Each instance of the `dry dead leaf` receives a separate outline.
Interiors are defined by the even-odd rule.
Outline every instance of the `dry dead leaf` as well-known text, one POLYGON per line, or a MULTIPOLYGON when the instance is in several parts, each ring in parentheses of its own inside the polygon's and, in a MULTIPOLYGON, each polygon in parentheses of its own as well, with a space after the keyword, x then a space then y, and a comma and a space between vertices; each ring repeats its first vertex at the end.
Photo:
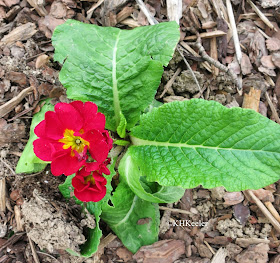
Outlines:
POLYGON ((252 190, 256 197, 257 197, 261 200, 265 202, 267 201, 274 202, 274 197, 271 191, 269 190, 261 189, 257 189, 259 190, 252 190))
POLYGON ((232 70, 235 74, 239 75, 241 71, 239 64, 235 57, 234 57, 233 61, 228 65, 228 68, 232 70))
POLYGON ((54 18, 58 18, 58 19, 66 17, 67 13, 67 8, 63 3, 58 1, 54 1, 51 6, 50 13, 48 14, 54 17, 54 18))
POLYGON ((261 59, 261 64, 265 67, 269 69, 273 69, 271 70, 275 69, 275 66, 272 60, 272 55, 267 55, 269 56, 263 56, 261 59))
POLYGON ((244 194, 243 196, 242 192, 226 192, 223 198, 224 198, 224 201, 225 199, 224 205, 234 205, 240 203, 244 200, 244 194))
POLYGON ((266 74, 270 76, 274 76, 272 77, 276 76, 276 74, 274 70, 273 69, 269 69, 265 67, 261 66, 257 68, 259 69, 258 70, 261 72, 266 74))
POLYGON ((242 203, 238 203, 240 204, 234 205, 234 215, 236 219, 240 224, 245 225, 246 221, 247 223, 248 218, 250 215, 250 210, 246 205, 245 207, 242 203))
POLYGON ((272 61, 276 67, 280 68, 280 52, 274 52, 272 55, 272 61))
POLYGON ((276 51, 280 49, 280 40, 277 38, 273 37, 268 39, 267 38, 266 43, 267 49, 271 51, 276 51))
POLYGON ((49 56, 48 56, 45 54, 38 56, 36 60, 36 64, 35 65, 36 69, 38 69, 42 67, 47 64, 49 60, 49 56))
POLYGON ((246 75, 250 74, 253 68, 249 58, 245 53, 242 53, 241 68, 242 74, 245 75, 246 75))

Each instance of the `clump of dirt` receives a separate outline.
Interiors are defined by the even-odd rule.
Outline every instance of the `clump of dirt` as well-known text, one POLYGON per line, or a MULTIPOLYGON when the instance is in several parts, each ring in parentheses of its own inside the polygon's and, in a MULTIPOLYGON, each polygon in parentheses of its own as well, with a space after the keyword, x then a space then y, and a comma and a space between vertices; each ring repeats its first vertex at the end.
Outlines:
POLYGON ((227 219, 225 220, 220 220, 217 225, 217 230, 225 236, 229 237, 233 239, 240 237, 261 238, 266 239, 271 231, 271 225, 265 223, 261 230, 256 229, 256 227, 252 224, 246 224, 246 226, 243 226, 240 224, 234 219, 227 219))
MULTIPOLYGON (((175 93, 179 94, 181 93, 188 92, 192 94, 193 94, 200 91, 197 85, 194 80, 190 70, 185 70, 181 72, 181 74, 177 77, 176 77, 172 87, 174 89, 175 93)), ((203 85, 205 81, 205 76, 202 74, 196 71, 192 72, 194 73, 198 81, 200 86, 204 86, 203 85)))
POLYGON ((85 243, 86 239, 82 232, 82 227, 77 226, 74 222, 73 217, 67 210, 65 203, 55 201, 51 201, 39 194, 36 188, 33 193, 34 198, 31 199, 22 205, 22 213, 24 218, 27 235, 42 249, 47 248, 52 254, 57 249, 70 249, 79 253, 79 245, 85 243))

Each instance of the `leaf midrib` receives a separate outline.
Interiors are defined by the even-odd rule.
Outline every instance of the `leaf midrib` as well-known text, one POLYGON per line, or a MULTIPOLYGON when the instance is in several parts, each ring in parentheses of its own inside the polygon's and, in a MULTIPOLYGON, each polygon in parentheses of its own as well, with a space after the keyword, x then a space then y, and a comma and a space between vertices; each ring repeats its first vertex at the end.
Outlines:
POLYGON ((113 226, 116 227, 117 227, 122 224, 126 221, 127 221, 127 220, 131 214, 136 204, 137 198, 136 194, 133 199, 133 201, 129 210, 123 219, 119 221, 116 225, 113 226))
POLYGON ((120 120, 120 113, 121 111, 119 98, 118 89, 118 83, 116 75, 116 71, 117 63, 116 59, 119 39, 120 39, 120 35, 121 31, 119 31, 118 35, 117 35, 115 44, 113 49, 112 66, 112 80, 113 88, 112 86, 113 96, 113 101, 116 124, 116 128, 119 124, 120 120))
POLYGON ((199 148, 206 149, 212 149, 217 151, 219 150, 238 151, 258 152, 273 153, 280 154, 279 152, 267 151, 260 149, 262 150, 244 149, 228 148, 216 147, 200 145, 191 145, 183 143, 176 143, 164 142, 145 140, 141 139, 136 137, 130 136, 131 141, 133 146, 154 146, 169 147, 188 148, 195 149, 199 148))

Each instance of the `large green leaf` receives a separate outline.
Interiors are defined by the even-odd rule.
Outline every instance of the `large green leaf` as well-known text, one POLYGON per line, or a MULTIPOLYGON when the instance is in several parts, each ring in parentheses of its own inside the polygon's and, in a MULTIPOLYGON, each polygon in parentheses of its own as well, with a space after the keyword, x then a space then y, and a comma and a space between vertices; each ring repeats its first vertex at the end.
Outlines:
POLYGON ((30 128, 30 135, 29 139, 21 156, 18 162, 16 169, 16 173, 35 173, 40 171, 44 169, 46 166, 48 162, 45 162, 41 160, 34 154, 33 147, 33 141, 37 139, 39 137, 37 137, 34 132, 34 128, 38 125, 37 124, 43 120, 46 112, 48 111, 52 111, 54 110, 54 106, 47 100, 39 112, 34 115, 32 121, 30 128))
MULTIPOLYGON (((94 215, 96 224, 95 229, 87 228, 85 234, 87 239, 86 243, 80 246, 81 250, 79 254, 69 249, 67 251, 71 254, 78 256, 85 257, 90 257, 97 251, 100 240, 102 236, 102 232, 99 226, 101 211, 102 213, 102 205, 107 204, 107 203, 111 196, 112 187, 111 184, 112 177, 116 174, 114 169, 117 157, 115 158, 113 163, 110 166, 110 170, 111 174, 106 176, 107 182, 106 187, 107 189, 105 197, 101 201, 97 202, 89 202, 85 203, 86 207, 90 214, 94 215)), ((84 206, 84 203, 77 199, 73 194, 72 178, 76 175, 67 176, 67 178, 63 184, 59 185, 59 189, 63 196, 68 200, 72 196, 77 204, 84 206)))
POLYGON ((140 120, 140 125, 132 129, 131 138, 133 145, 129 149, 127 155, 132 157, 139 167, 142 173, 147 176, 147 181, 156 182, 165 186, 181 186, 185 188, 193 188, 200 184, 207 188, 223 186, 229 191, 238 191, 248 189, 258 189, 279 180, 280 176, 280 125, 249 109, 233 108, 229 109, 215 102, 196 99, 188 101, 168 103, 143 116, 140 120))
POLYGON ((127 248, 134 253, 143 245, 149 245, 157 241, 160 221, 159 218, 159 210, 158 205, 142 200, 132 192, 127 184, 123 180, 117 187, 111 199, 113 206, 106 204, 102 207, 102 212, 101 217, 117 235, 127 248))
POLYGON ((55 60, 64 63, 59 77, 61 82, 67 89, 67 94, 69 98, 85 101, 94 101, 98 106, 100 111, 106 115, 106 127, 111 130, 116 131, 121 119, 122 113, 127 122, 127 129, 131 129, 139 119, 140 113, 152 102, 160 81, 163 70, 163 65, 167 65, 173 54, 176 45, 179 39, 179 30, 176 22, 161 23, 157 25, 153 26, 140 27, 132 30, 122 30, 117 28, 105 27, 99 27, 95 25, 87 24, 72 20, 68 20, 62 25, 56 27, 52 39, 55 50, 55 60))
POLYGON ((119 166, 118 170, 120 174, 121 178, 123 178, 134 193, 141 198, 147 201, 157 203, 172 203, 178 201, 183 195, 185 191, 183 188, 174 186, 162 186, 155 183, 150 184, 145 181, 145 178, 139 169, 136 163, 130 155, 125 155, 122 159, 119 166))

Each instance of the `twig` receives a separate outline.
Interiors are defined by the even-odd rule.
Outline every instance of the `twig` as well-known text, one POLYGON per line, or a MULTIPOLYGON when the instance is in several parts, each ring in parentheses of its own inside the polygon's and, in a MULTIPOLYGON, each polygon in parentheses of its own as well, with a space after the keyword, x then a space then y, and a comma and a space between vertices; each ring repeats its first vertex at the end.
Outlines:
POLYGON ((267 218, 279 233, 280 233, 280 225, 278 221, 273 217, 269 211, 265 206, 254 194, 252 190, 246 190, 245 193, 247 193, 250 197, 256 204, 262 212, 267 218))
POLYGON ((36 251, 37 254, 41 254, 49 257, 55 260, 56 262, 60 263, 60 261, 53 256, 47 253, 39 251, 36 251))
POLYGON ((104 1, 105 0, 99 0, 97 3, 93 4, 91 8, 87 11, 87 19, 88 21, 91 17, 95 9, 101 5, 104 1))
POLYGON ((152 25, 158 24, 158 22, 150 13, 146 6, 142 0, 136 0, 136 1, 139 6, 139 7, 143 13, 144 13, 147 18, 149 23, 152 25))
POLYGON ((99 251, 104 248, 110 243, 114 240, 115 240, 117 236, 112 234, 113 233, 109 233, 104 239, 102 239, 98 247, 98 251, 99 251))
POLYGON ((31 92, 32 92, 34 88, 32 87, 30 87, 23 90, 15 97, 6 103, 4 105, 0 106, 0 118, 1 118, 7 114, 15 108, 15 106, 19 104, 23 99, 23 98, 31 92))
POLYGON ((25 233, 26 232, 18 232, 20 233, 16 233, 11 237, 2 245, 1 244, 0 251, 0 252, 4 250, 6 247, 10 246, 18 241, 25 233))
MULTIPOLYGON (((227 34, 223 31, 219 30, 214 30, 216 31, 213 31, 201 33, 198 35, 202 38, 210 38, 223 36, 227 34)), ((184 40, 195 40, 197 39, 197 35, 194 35, 186 37, 185 36, 184 40)))
MULTIPOLYGON (((195 51, 186 43, 182 41, 181 40, 180 44, 183 48, 183 49, 187 51, 194 56, 198 58, 201 58, 201 56, 195 51)), ((201 65, 207 70, 212 73, 211 67, 208 62, 204 61, 206 62, 202 62, 201 65)))
POLYGON ((269 96, 268 92, 265 92, 265 95, 267 100, 272 112, 275 119, 278 124, 280 124, 280 119, 276 110, 269 96))
POLYGON ((34 259, 35 263, 40 263, 39 258, 36 252, 34 244, 30 237, 28 235, 28 238, 30 245, 32 253, 32 255, 34 259))
POLYGON ((0 161, 10 170, 13 175, 16 175, 15 171, 12 169, 12 167, 1 158, 0 157, 0 161))
POLYGON ((212 254, 215 255, 215 252, 214 251, 207 241, 204 240, 204 244, 208 247, 212 254))
POLYGON ((162 98, 169 89, 170 89, 176 78, 180 73, 181 72, 181 68, 178 68, 174 74, 164 87, 164 89, 160 96, 158 97, 161 98, 162 98))
MULTIPOLYGON (((210 53, 211 57, 217 61, 218 60, 217 43, 217 39, 218 38, 215 37, 211 38, 210 43, 210 53)), ((219 69, 213 65, 212 66, 212 71, 215 76, 218 76, 219 74, 219 69)))
POLYGON ((170 211, 176 213, 187 214, 189 215, 194 213, 187 211, 179 209, 174 208, 170 208, 163 206, 159 206, 159 209, 162 210, 170 211))
POLYGON ((279 214, 271 202, 267 201, 268 202, 264 202, 266 206, 270 212, 279 223, 280 221, 280 216, 279 214))
POLYGON ((250 0, 248 0, 248 2, 251 6, 252 8, 264 23, 270 28, 276 31, 277 33, 277 29, 274 26, 267 18, 254 3, 250 0))
MULTIPOLYGON (((185 58, 183 54, 178 47, 178 45, 176 49, 179 52, 185 63, 190 71, 194 81, 195 81, 196 84, 199 90, 199 92, 202 97, 203 99, 203 97, 200 85, 194 73, 189 64, 185 58)), ((180 44, 179 45, 180 47, 180 44)))
POLYGON ((5 212, 6 210, 6 182, 5 177, 4 177, 0 179, 0 212, 5 212))
MULTIPOLYGON (((201 53, 202 58, 209 62, 211 64, 223 71, 229 74, 229 75, 232 79, 234 83, 237 87, 239 94, 242 94, 242 87, 240 82, 238 79, 237 75, 231 70, 219 62, 220 61, 215 60, 208 55, 198 39, 196 43, 193 44, 198 48, 200 55, 201 53)), ((191 44, 190 42, 189 44, 191 44)))
MULTIPOLYGON (((22 178, 20 177, 17 178, 21 180, 22 179, 26 179, 26 177, 31 177, 36 176, 42 173, 45 169, 45 167, 42 171, 32 174, 24 174, 24 176, 22 178)), ((20 174, 16 175, 16 176, 20 176, 18 175, 20 174)))
POLYGON ((241 64, 242 56, 242 54, 239 41, 236 25, 233 12, 232 6, 230 0, 226 0, 227 10, 228 11, 229 21, 231 26, 233 37, 234 44, 236 53, 236 57, 239 64, 241 64))

